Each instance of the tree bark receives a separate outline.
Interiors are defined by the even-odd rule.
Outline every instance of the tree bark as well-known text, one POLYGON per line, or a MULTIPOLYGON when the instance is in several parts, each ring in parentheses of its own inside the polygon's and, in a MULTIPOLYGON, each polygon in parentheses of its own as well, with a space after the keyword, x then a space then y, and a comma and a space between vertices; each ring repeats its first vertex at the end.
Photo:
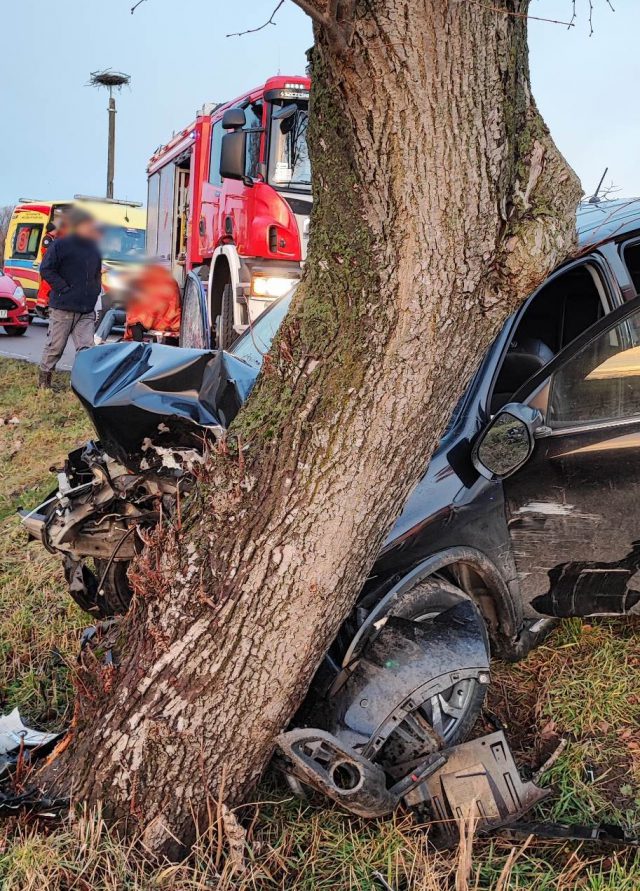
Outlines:
POLYGON ((232 428, 226 454, 213 453, 178 525, 163 524, 135 570, 135 604, 119 628, 120 665, 115 669, 85 669, 80 680, 73 742, 44 775, 46 785, 92 803, 102 801, 109 819, 125 818, 130 830, 145 827, 145 840, 154 850, 175 853, 177 843, 188 845, 211 797, 235 805, 245 800, 271 755, 274 736, 285 726, 300 703, 322 657, 350 609, 396 516, 425 469, 456 401, 504 319, 573 247, 579 184, 552 141, 530 95, 524 1, 368 0, 347 20, 339 3, 336 18, 316 23, 312 68, 311 152, 314 175, 312 238, 304 280, 251 398, 232 428))

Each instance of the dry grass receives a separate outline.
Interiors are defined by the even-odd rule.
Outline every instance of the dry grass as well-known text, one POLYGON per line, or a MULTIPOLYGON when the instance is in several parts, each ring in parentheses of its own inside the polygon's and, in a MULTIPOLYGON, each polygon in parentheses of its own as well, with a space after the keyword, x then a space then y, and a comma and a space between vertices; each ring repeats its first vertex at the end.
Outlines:
MULTIPOLYGON (((292 800, 279 780, 268 776, 257 794, 263 801, 243 812, 248 824, 245 876, 231 875, 222 858, 214 827, 200 839, 188 861, 175 865, 150 863, 138 846, 124 846, 95 812, 58 825, 36 824, 25 819, 0 821, 0 888, 4 891, 142 891, 154 889, 241 891, 374 891, 381 888, 372 875, 378 870, 396 890, 437 891, 458 887, 461 891, 569 891, 639 891, 640 859, 631 852, 592 851, 569 844, 532 842, 515 847, 501 840, 477 841, 459 854, 438 854, 428 846, 424 830, 400 815, 389 821, 361 821, 315 801, 306 804, 292 800)), ((517 666, 496 665, 490 707, 506 724, 519 764, 537 767, 563 736, 570 744, 544 781, 553 785, 554 797, 537 815, 572 821, 610 820, 632 826, 640 821, 640 703, 637 680, 640 657, 640 625, 608 621, 587 626, 567 621, 543 647, 517 666)), ((66 390, 52 396, 36 394, 34 367, 0 359, 0 419, 18 417, 18 424, 0 424, 0 709, 18 704, 31 721, 59 727, 68 715, 72 693, 67 665, 74 662, 79 631, 87 622, 66 596, 58 563, 36 545, 28 546, 13 511, 20 505, 32 506, 56 484, 46 470, 92 433, 79 405, 66 390)))

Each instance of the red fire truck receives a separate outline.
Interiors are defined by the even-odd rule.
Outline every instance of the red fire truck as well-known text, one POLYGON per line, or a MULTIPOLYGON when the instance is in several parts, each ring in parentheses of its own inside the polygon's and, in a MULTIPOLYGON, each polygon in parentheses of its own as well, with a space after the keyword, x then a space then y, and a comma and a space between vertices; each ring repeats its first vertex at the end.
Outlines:
POLYGON ((147 253, 172 269, 183 290, 183 316, 181 345, 227 347, 273 299, 287 292, 300 275, 306 252, 311 204, 311 175, 307 142, 308 107, 310 83, 308 78, 278 76, 238 98, 200 113, 192 124, 172 137, 171 141, 156 151, 148 165, 147 253))

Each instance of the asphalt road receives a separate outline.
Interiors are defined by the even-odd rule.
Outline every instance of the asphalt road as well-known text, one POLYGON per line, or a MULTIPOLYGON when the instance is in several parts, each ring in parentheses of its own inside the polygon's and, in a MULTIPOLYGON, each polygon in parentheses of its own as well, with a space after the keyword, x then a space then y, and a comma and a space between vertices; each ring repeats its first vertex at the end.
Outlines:
MULTIPOLYGON (((0 327, 0 355, 28 361, 37 364, 40 360, 44 345, 47 331, 47 323, 35 318, 25 335, 16 337, 7 336, 0 327)), ((71 341, 69 341, 62 358, 57 367, 58 370, 70 371, 75 357, 75 350, 71 341)))

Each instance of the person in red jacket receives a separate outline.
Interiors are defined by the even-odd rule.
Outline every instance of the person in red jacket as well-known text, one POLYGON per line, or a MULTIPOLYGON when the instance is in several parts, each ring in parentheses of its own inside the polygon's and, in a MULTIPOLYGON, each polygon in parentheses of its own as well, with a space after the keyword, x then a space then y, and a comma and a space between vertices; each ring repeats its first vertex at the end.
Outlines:
POLYGON ((94 339, 97 345, 106 341, 114 326, 124 325, 125 329, 124 340, 142 341, 149 332, 154 336, 162 335, 162 339, 177 340, 179 336, 181 311, 179 286, 170 271, 164 267, 154 264, 149 264, 139 271, 132 279, 129 286, 129 292, 124 309, 111 309, 106 312, 99 326, 94 339))
POLYGON ((132 281, 131 296, 126 308, 126 323, 125 340, 142 340, 145 332, 152 331, 175 337, 179 335, 181 312, 179 286, 169 270, 159 265, 148 265, 132 281))

